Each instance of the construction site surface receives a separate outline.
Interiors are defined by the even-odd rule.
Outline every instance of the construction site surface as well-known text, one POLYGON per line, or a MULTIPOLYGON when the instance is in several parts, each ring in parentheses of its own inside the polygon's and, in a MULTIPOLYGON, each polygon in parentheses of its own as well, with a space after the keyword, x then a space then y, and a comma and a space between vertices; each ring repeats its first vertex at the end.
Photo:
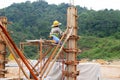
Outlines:
MULTIPOLYGON (((80 65, 82 63, 86 64, 89 63, 97 64, 96 63, 100 64, 101 74, 101 76, 102 80, 120 80, 120 61, 114 60, 116 61, 109 62, 101 59, 97 60, 89 61, 87 59, 83 59, 80 61, 80 65)), ((9 61, 6 67, 7 71, 8 69, 8 74, 7 72, 6 77, 10 79, 10 78, 13 79, 25 78, 24 75, 20 70, 20 69, 15 61, 16 60, 11 60, 13 61, 9 61), (10 65, 12 66, 7 66, 10 65)))
POLYGON ((120 80, 120 65, 100 65, 100 63, 103 64, 108 64, 108 63, 101 60, 96 60, 91 63, 91 62, 85 60, 79 61, 77 61, 76 55, 82 51, 77 47, 77 41, 79 38, 77 34, 77 29, 78 31, 77 24, 77 20, 78 16, 77 15, 77 11, 76 7, 72 6, 67 8, 67 28, 61 38, 58 44, 55 44, 53 40, 46 40, 42 39, 34 40, 28 40, 25 42, 21 42, 20 45, 20 49, 16 46, 14 42, 10 36, 7 30, 7 18, 5 17, 1 17, 0 20, 0 80, 19 80, 23 79, 30 80, 103 80, 102 77, 105 80, 120 80), (27 45, 31 46, 35 45, 39 46, 39 59, 37 60, 28 60, 24 55, 24 46, 29 46, 27 45), (6 58, 6 49, 8 48, 12 55, 14 59, 14 61, 10 61, 7 63, 8 60, 6 58), (109 78, 110 79, 105 79, 105 78, 109 78), (63 42, 62 43, 62 44, 59 43, 63 42), (83 63, 86 62, 88 63, 83 63))

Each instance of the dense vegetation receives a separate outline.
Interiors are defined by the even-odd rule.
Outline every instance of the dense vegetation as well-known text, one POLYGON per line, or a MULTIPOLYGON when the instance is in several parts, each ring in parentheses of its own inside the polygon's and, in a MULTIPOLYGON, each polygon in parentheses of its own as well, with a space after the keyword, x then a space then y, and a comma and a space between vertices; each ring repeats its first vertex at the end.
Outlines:
POLYGON ((78 59, 83 58, 96 59, 100 59, 111 60, 120 59, 120 40, 112 38, 97 38, 92 36, 88 36, 86 37, 82 36, 81 39, 78 44, 80 45, 80 50, 81 48, 83 52, 80 54, 79 53, 78 59))
MULTIPOLYGON (((114 59, 120 59, 120 11, 118 10, 108 10, 108 9, 96 11, 94 10, 88 10, 87 8, 83 8, 79 6, 76 6, 78 10, 78 26, 79 28, 78 35, 81 36, 80 40, 78 41, 78 45, 82 52, 81 54, 78 54, 78 59, 83 58, 97 59, 100 58, 109 60, 114 59)), ((67 9, 69 6, 69 4, 67 4, 63 3, 59 5, 51 4, 51 5, 44 1, 38 1, 31 3, 30 1, 26 1, 28 2, 18 4, 15 3, 8 7, 0 10, 0 16, 7 16, 8 20, 13 22, 13 24, 9 25, 8 30, 13 32, 11 35, 16 43, 17 44, 19 44, 20 41, 24 41, 27 39, 31 39, 48 38, 52 23, 55 20, 59 20, 62 24, 61 28, 64 31, 66 27, 66 13, 67 9)), ((33 53, 31 53, 27 50, 30 53, 26 55, 30 56, 28 57, 34 58, 33 53)), ((30 50, 33 52, 36 50, 30 50)))

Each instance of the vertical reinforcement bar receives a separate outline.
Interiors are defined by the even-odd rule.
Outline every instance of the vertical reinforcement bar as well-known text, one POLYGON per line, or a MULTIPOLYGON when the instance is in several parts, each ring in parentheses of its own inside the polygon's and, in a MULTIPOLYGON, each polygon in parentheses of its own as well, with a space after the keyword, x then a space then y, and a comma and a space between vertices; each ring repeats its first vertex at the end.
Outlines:
POLYGON ((76 62, 77 62, 76 58, 77 54, 77 37, 78 39, 77 32, 77 9, 76 8, 72 6, 73 7, 69 7, 67 11, 67 27, 69 30, 67 34, 69 34, 70 29, 73 28, 73 30, 67 42, 67 61, 65 62, 67 66, 65 73, 64 71, 65 74, 63 75, 65 75, 67 80, 77 80, 77 77, 78 73, 76 67, 77 67, 76 62))
MULTIPOLYGON (((0 78, 4 78, 5 76, 5 71, 6 73, 5 66, 6 61, 7 63, 6 56, 6 45, 4 41, 1 36, 0 34, 0 78)), ((4 26, 6 30, 7 28, 6 29, 7 25, 7 18, 5 16, 1 16, 0 19, 0 24, 4 26)))
MULTIPOLYGON (((36 76, 28 62, 21 51, 20 51, 14 43, 12 39, 5 28, 1 25, 0 26, 0 27, 3 33, 6 38, 4 39, 8 39, 6 43, 9 42, 9 44, 6 46, 10 46, 8 45, 10 44, 13 49, 11 50, 14 50, 18 56, 19 56, 26 66, 34 78, 36 80, 38 80, 37 76, 36 76)), ((2 33, 1 32, 1 34, 2 34, 2 33)))

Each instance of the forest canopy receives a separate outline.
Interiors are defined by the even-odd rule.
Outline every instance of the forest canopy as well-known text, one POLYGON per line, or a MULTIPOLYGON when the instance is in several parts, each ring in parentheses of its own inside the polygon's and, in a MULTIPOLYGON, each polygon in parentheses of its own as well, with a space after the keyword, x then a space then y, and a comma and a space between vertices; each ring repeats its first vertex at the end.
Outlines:
MULTIPOLYGON (((120 11, 111 9, 110 10, 106 9, 97 11, 91 9, 91 10, 86 9, 88 8, 82 7, 81 7, 77 5, 78 13, 78 25, 79 29, 78 31, 78 35, 81 36, 80 40, 78 41, 78 45, 82 52, 81 54, 78 54, 78 59, 84 58, 97 59, 95 58, 112 59, 120 59, 120 11), (90 54, 91 54, 91 56, 87 56, 90 54)), ((10 22, 11 21, 13 24, 8 24, 8 30, 14 32, 11 35, 16 44, 19 45, 19 42, 24 41, 27 39, 38 39, 42 38, 47 40, 51 29, 52 22, 55 20, 57 20, 61 22, 62 24, 60 27, 64 32, 66 28, 66 20, 67 8, 71 5, 63 3, 62 3, 58 5, 53 4, 49 4, 45 1, 44 0, 40 0, 40 1, 33 2, 27 1, 23 3, 15 3, 6 8, 0 10, 0 16, 6 16, 10 22)), ((32 53, 26 55, 31 56, 34 54, 32 53)))

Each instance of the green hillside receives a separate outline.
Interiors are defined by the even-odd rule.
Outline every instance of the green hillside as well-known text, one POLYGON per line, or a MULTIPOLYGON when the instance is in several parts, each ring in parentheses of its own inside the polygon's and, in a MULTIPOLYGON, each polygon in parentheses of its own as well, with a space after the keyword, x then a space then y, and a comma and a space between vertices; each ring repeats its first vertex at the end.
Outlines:
POLYGON ((113 60, 120 59, 120 40, 111 38, 98 38, 90 36, 85 36, 87 37, 83 36, 82 36, 78 43, 79 45, 79 47, 82 51, 83 52, 78 55, 78 59, 85 58, 94 59, 98 59, 113 60))
MULTIPOLYGON (((81 36, 80 40, 78 41, 78 45, 82 52, 81 54, 78 54, 78 59, 85 58, 96 59, 100 58, 109 60, 116 59, 120 59, 120 11, 118 10, 108 10, 108 9, 96 11, 92 10, 88 10, 88 9, 84 7, 76 6, 78 10, 78 25, 79 29, 78 31, 78 35, 81 36)), ((63 4, 58 5, 52 4, 48 4, 48 3, 44 1, 40 1, 32 2, 28 1, 24 3, 15 3, 8 7, 0 10, 0 16, 5 16, 9 19, 8 20, 13 22, 13 24, 9 24, 8 26, 8 30, 13 32, 11 35, 16 44, 18 45, 20 41, 23 41, 31 39, 38 39, 42 38, 44 39, 48 39, 49 33, 51 29, 52 22, 55 20, 57 20, 61 22, 62 24, 61 29, 64 31, 66 28, 66 14, 67 9, 69 6, 69 4, 61 3, 63 4)), ((30 48, 29 50, 27 49, 28 54, 26 55, 32 58, 35 58, 34 54, 32 54, 36 51, 30 48)))

